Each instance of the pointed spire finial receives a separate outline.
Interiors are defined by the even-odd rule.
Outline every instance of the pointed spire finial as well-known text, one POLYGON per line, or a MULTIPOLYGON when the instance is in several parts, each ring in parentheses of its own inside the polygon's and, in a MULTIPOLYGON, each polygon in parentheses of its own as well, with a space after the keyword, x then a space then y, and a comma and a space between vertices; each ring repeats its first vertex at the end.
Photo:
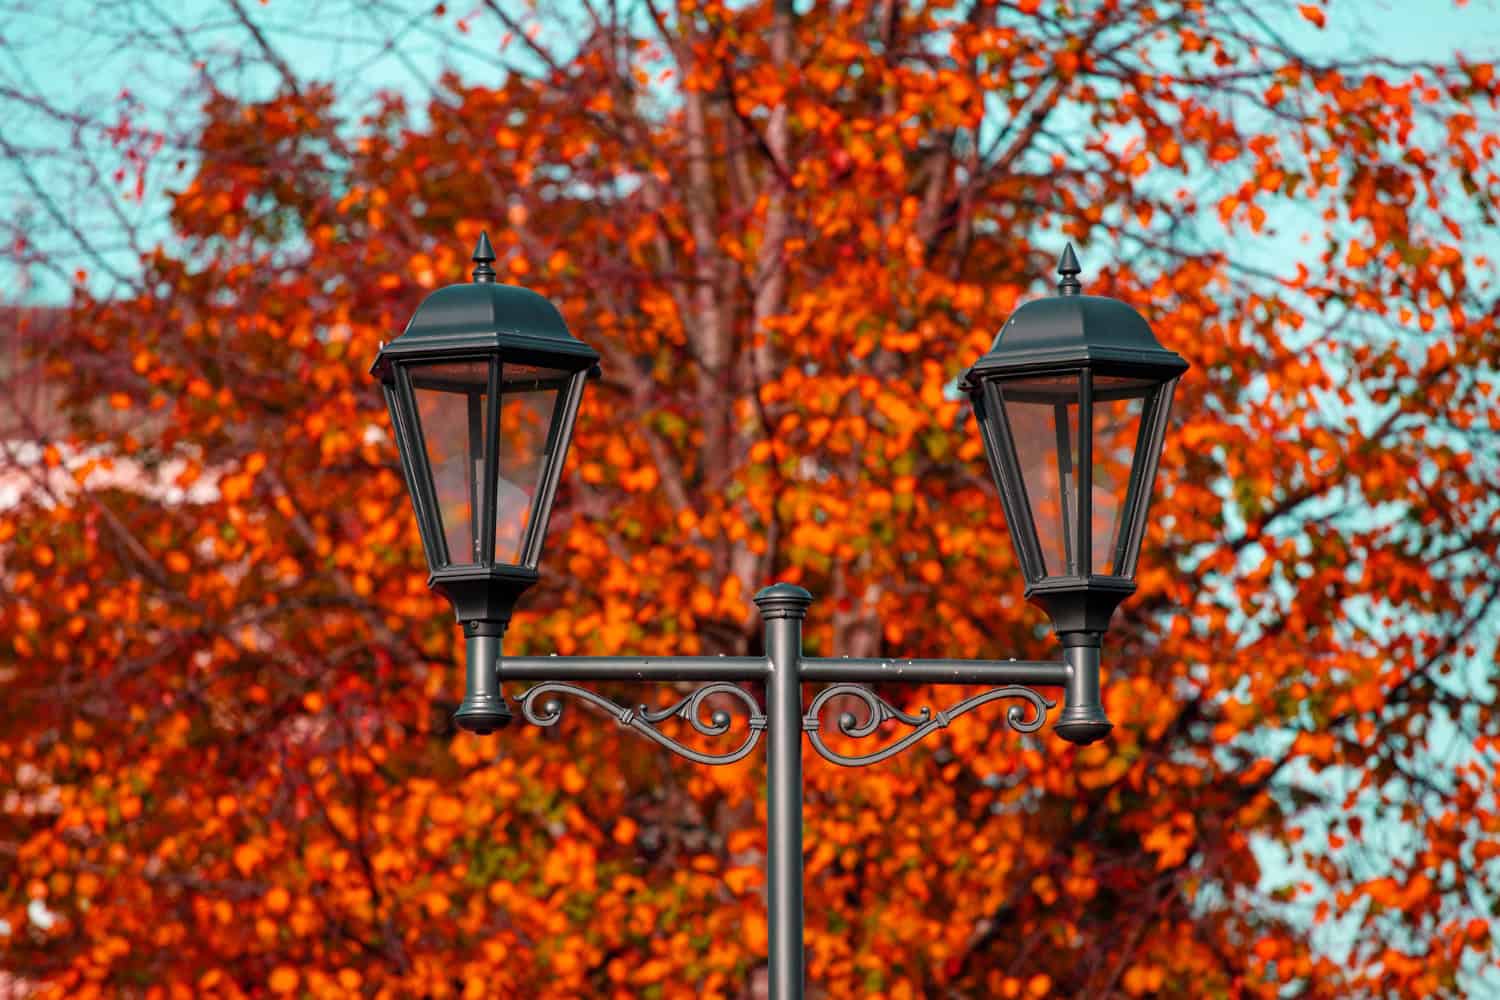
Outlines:
POLYGON ((1070 241, 1065 247, 1058 264, 1058 273, 1063 276, 1058 285, 1059 295, 1075 295, 1080 294, 1082 287, 1076 276, 1082 271, 1070 241))
POLYGON ((472 273, 472 280, 477 283, 495 283, 497 274, 490 264, 495 260, 496 256, 486 233, 482 231, 471 259, 477 264, 472 273))

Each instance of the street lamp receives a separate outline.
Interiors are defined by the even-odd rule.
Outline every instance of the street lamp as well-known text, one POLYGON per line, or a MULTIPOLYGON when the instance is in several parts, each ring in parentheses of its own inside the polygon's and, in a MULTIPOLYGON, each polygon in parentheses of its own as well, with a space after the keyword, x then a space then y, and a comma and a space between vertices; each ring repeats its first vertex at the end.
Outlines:
POLYGON ((1174 389, 1188 362, 1159 344, 1146 321, 1123 301, 1081 294, 1080 267, 1070 244, 1059 262, 1059 295, 1024 303, 1003 327, 991 348, 960 380, 971 399, 1026 583, 1025 596, 1049 615, 1072 669, 1066 707, 1054 727, 1060 737, 1083 745, 1101 738, 1112 728, 1099 702, 1099 654, 1102 636, 1117 605, 1136 590, 1134 576, 1174 389))
POLYGON ((1054 728, 1062 738, 1084 745, 1105 737, 1111 726, 1100 704, 1099 665, 1103 634, 1118 603, 1134 591, 1135 569, 1175 385, 1188 363, 1158 343, 1144 319, 1121 301, 1082 295, 1072 246, 1062 254, 1060 295, 1023 304, 1005 325, 990 350, 964 376, 1026 582, 1026 597, 1047 612, 1065 651, 1062 661, 830 659, 803 656, 801 627, 813 595, 793 584, 775 583, 754 596, 765 627, 764 657, 502 657, 501 639, 520 595, 535 582, 543 536, 586 378, 598 374, 598 353, 572 336, 555 307, 533 291, 496 284, 491 243, 480 236, 472 282, 443 288, 425 299, 400 337, 382 347, 371 371, 382 383, 431 575, 428 584, 451 601, 467 638, 466 694, 454 721, 469 732, 490 733, 512 721, 500 680, 533 682, 515 701, 528 721, 545 726, 559 722, 563 697, 575 698, 688 759, 714 766, 740 760, 767 740, 769 987, 777 1000, 802 997, 802 734, 823 758, 845 766, 864 766, 895 755, 965 713, 997 699, 1018 699, 1005 715, 1013 730, 1035 732, 1055 704, 1035 688, 1062 687, 1068 701, 1054 728), (664 708, 622 706, 572 681, 701 681, 693 692, 664 708), (938 712, 900 710, 867 685, 893 682, 982 686, 986 689, 938 712), (833 723, 839 734, 859 740, 894 721, 909 731, 882 749, 850 756, 824 742, 824 709, 841 699, 862 706, 863 716, 844 711, 833 723), (745 716, 740 743, 716 753, 688 747, 660 727, 675 716, 706 737, 723 737, 735 727, 730 708, 745 716), (829 683, 803 711, 803 681, 829 683), (763 688, 763 708, 745 684, 763 688))
POLYGON ((490 240, 483 234, 475 251, 473 282, 444 287, 425 298, 402 335, 382 347, 371 371, 382 383, 430 572, 429 586, 450 599, 467 638, 467 694, 455 717, 461 728, 488 734, 512 721, 495 670, 501 639, 520 594, 539 580, 537 563, 586 377, 598 374, 598 353, 571 335, 556 308, 542 296, 523 288, 496 284, 490 240))

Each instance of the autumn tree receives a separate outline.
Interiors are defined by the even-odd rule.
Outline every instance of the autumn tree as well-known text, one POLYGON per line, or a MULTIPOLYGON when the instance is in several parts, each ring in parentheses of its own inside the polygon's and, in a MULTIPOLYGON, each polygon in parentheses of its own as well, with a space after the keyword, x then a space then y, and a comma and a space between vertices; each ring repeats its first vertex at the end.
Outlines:
MULTIPOLYGON (((1500 855, 1493 664, 1500 588, 1494 260, 1500 146, 1493 61, 1368 58, 1327 34, 1320 3, 1270 10, 1225 0, 621 4, 585 0, 560 12, 498 2, 402 12, 402 37, 452 34, 485 66, 355 102, 268 26, 278 10, 225 0, 237 53, 275 92, 249 96, 171 15, 133 44, 194 67, 191 147, 151 125, 135 94, 76 127, 113 128, 126 192, 162 190, 171 233, 83 271, 34 230, 16 236, 28 260, 74 282, 67 321, 35 355, 61 396, 67 428, 7 440, 0 664, 0 967, 61 995, 753 996, 763 988, 763 764, 697 769, 577 708, 558 729, 458 735, 447 722, 461 686, 452 618, 425 589, 421 553, 369 361, 430 289, 463 278, 468 248, 488 229, 503 279, 546 294, 605 360, 584 402, 538 586, 510 629, 509 652, 745 653, 760 648, 748 595, 779 578, 815 592, 807 644, 818 655, 1055 656, 1042 616, 1028 605, 977 435, 954 383, 1022 300, 1045 292, 1064 237, 1080 248, 1085 290, 1128 300, 1193 367, 1180 389, 1136 595, 1117 615, 1105 651, 1110 740, 1085 749, 1007 731, 998 710, 968 715, 915 752, 859 773, 807 758, 807 964, 815 996, 1456 996, 1495 980, 1491 917, 1500 855)), ((67 238, 71 218, 29 156, 36 225, 67 238)), ((953 690, 886 691, 902 704, 943 706, 953 690)), ((6 91, 6 101, 67 116, 48 94, 6 91)))

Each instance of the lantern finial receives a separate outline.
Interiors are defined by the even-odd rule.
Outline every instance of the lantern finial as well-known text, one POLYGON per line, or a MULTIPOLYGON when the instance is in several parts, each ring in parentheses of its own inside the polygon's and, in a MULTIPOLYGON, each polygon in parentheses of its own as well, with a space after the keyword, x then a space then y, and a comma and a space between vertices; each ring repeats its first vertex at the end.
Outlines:
POLYGON ((1082 271, 1070 241, 1065 247, 1058 264, 1058 271, 1063 277, 1058 286, 1059 295, 1076 295, 1080 293, 1082 287, 1076 276, 1082 271))
POLYGON ((475 262, 476 266, 472 274, 472 280, 477 283, 496 283, 496 272, 490 265, 497 258, 486 233, 482 231, 471 259, 475 262))

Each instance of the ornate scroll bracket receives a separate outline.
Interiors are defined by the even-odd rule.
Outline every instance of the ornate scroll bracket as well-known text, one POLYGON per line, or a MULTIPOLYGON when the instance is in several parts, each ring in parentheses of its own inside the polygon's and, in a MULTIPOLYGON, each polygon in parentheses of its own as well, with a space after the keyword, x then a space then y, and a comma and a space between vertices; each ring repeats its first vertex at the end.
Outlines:
POLYGON ((541 726, 553 726, 562 718, 563 706, 556 696, 564 695, 576 698, 615 720, 620 726, 634 730, 684 758, 704 765, 725 765, 741 760, 754 750, 766 728, 767 720, 758 703, 747 691, 733 683, 719 682, 707 684, 667 708, 651 709, 643 704, 633 708, 624 707, 590 690, 571 683, 550 681, 537 684, 515 699, 528 722, 541 726), (664 734, 656 726, 675 716, 685 719, 696 731, 706 736, 717 737, 727 734, 732 724, 731 714, 723 708, 715 710, 706 720, 701 713, 706 699, 717 694, 727 695, 741 702, 748 718, 747 732, 740 745, 725 753, 713 754, 695 750, 664 734))
POLYGON ((859 684, 841 683, 826 688, 814 698, 803 721, 803 726, 816 752, 827 760, 846 766, 864 766, 887 759, 914 745, 935 730, 946 728, 955 718, 992 701, 1007 698, 1017 698, 1026 701, 1032 711, 1018 704, 1009 707, 1005 717, 1012 729, 1024 733, 1036 732, 1044 724, 1047 711, 1056 705, 1031 688, 1013 685, 994 688, 971 697, 935 714, 926 706, 914 715, 897 709, 869 688, 859 684), (850 696, 861 700, 866 708, 864 719, 859 719, 851 712, 842 713, 837 722, 837 732, 855 738, 869 737, 885 722, 893 719, 913 728, 911 732, 888 746, 864 755, 848 756, 832 750, 823 742, 820 714, 829 701, 839 696, 850 696))

